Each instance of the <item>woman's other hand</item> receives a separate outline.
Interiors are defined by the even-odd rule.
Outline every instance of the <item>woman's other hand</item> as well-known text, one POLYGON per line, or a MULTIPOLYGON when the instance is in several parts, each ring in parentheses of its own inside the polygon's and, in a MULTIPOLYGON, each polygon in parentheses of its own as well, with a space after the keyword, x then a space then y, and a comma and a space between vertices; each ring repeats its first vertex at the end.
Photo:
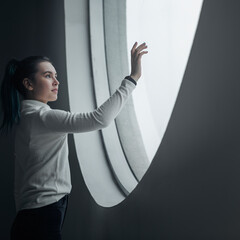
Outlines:
POLYGON ((148 53, 148 51, 142 51, 142 50, 147 48, 147 46, 145 42, 140 45, 137 48, 137 43, 136 41, 131 50, 131 72, 130 76, 135 80, 138 81, 138 80, 141 76, 141 59, 142 55, 148 53))

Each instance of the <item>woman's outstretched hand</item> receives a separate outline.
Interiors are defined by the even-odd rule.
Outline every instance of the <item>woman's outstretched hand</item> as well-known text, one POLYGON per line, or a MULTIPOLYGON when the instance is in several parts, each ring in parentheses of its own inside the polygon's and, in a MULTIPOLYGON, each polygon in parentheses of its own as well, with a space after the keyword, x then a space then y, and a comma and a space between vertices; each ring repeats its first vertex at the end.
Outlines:
POLYGON ((137 48, 137 43, 136 41, 131 50, 131 72, 130 76, 135 80, 138 81, 138 80, 141 76, 141 59, 142 55, 148 53, 148 51, 142 51, 142 50, 147 48, 147 46, 145 42, 140 45, 137 48))

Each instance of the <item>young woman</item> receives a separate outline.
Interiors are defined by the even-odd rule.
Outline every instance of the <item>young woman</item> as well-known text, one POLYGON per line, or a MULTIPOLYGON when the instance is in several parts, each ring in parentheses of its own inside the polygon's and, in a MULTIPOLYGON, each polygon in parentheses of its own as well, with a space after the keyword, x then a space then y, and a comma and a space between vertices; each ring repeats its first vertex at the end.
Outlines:
POLYGON ((50 60, 46 57, 38 56, 32 56, 19 61, 15 59, 10 60, 6 66, 5 73, 1 88, 1 98, 4 115, 3 121, 0 129, 6 133, 14 126, 15 130, 15 175, 14 194, 17 214, 12 225, 11 232, 11 239, 45 239, 61 239, 61 232, 66 212, 68 201, 68 196, 71 190, 71 183, 68 156, 67 134, 98 130, 108 126, 116 117, 126 102, 136 86, 137 82, 141 75, 141 57, 148 52, 142 50, 147 48, 145 43, 137 46, 137 41, 133 46, 131 52, 131 74, 123 79, 120 86, 115 93, 93 112, 87 113, 73 113, 61 110, 51 109, 47 102, 57 100, 59 84, 56 71, 50 60))

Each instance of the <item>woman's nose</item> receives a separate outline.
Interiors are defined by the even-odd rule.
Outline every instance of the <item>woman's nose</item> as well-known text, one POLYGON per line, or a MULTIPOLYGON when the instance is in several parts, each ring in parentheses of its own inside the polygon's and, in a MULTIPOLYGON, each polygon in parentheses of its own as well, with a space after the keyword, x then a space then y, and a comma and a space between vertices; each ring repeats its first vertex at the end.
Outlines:
POLYGON ((60 84, 58 80, 55 78, 54 84, 57 85, 59 85, 60 84))

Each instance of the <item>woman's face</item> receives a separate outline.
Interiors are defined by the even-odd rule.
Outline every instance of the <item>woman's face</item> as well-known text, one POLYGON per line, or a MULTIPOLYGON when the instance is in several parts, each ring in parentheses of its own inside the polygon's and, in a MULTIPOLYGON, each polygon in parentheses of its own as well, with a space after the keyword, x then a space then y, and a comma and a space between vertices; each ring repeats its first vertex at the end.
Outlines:
POLYGON ((40 101, 46 103, 49 101, 56 101, 58 92, 59 83, 57 79, 57 75, 56 71, 54 67, 51 63, 47 62, 41 62, 39 63, 38 64, 38 71, 35 75, 35 77, 34 81, 31 81, 31 88, 28 95, 30 99, 32 99, 40 101))

